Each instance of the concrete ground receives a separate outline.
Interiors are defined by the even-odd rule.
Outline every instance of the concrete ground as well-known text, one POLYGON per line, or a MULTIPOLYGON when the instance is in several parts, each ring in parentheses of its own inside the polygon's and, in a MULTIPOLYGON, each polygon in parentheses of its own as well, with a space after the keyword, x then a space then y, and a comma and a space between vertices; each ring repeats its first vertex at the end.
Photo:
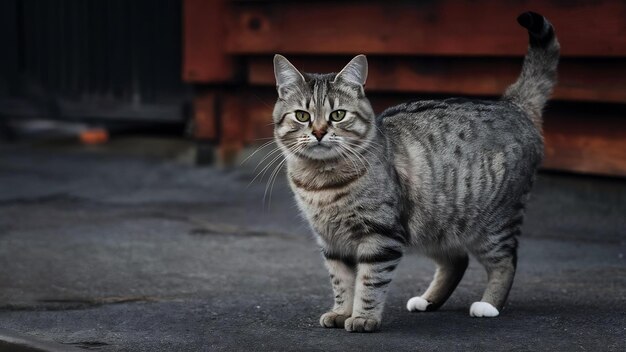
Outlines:
POLYGON ((486 278, 481 268, 473 261, 464 279, 446 305, 436 313, 409 313, 404 309, 406 300, 424 290, 433 274, 433 264, 411 253, 405 257, 391 288, 381 333, 359 334, 320 328, 318 318, 331 304, 330 283, 308 228, 299 217, 282 174, 275 183, 271 200, 263 200, 268 175, 251 183, 259 157, 233 170, 191 166, 181 161, 190 158, 185 148, 158 150, 164 143, 126 140, 100 150, 60 147, 0 146, 0 351, 12 351, 11 335, 39 341, 41 347, 32 350, 163 351, 338 351, 342 350, 389 351, 626 351, 626 180, 541 173, 533 194, 521 242, 518 272, 508 305, 498 319, 469 318, 469 305, 480 297, 486 278), (133 153, 135 147, 145 152, 133 153))

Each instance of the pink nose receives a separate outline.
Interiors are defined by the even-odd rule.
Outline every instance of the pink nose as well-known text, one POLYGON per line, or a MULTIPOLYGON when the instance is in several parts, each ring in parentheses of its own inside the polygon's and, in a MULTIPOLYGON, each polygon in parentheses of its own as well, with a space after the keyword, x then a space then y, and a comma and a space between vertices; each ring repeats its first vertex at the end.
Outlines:
POLYGON ((312 133, 316 138, 319 141, 321 141, 325 134, 327 133, 326 130, 313 130, 312 133))

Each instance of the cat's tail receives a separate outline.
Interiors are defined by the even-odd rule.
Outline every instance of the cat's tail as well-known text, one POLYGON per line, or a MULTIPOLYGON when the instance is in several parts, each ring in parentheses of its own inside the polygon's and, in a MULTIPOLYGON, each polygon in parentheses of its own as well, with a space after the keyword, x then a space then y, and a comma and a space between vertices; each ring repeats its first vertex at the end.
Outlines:
POLYGON ((547 19, 541 15, 533 12, 525 12, 517 18, 518 23, 527 29, 529 34, 529 46, 527 55, 525 56, 521 74, 516 82, 508 88, 502 97, 520 106, 531 118, 539 128, 542 123, 542 110, 551 94, 557 78, 557 66, 559 58, 560 46, 553 27, 547 19))

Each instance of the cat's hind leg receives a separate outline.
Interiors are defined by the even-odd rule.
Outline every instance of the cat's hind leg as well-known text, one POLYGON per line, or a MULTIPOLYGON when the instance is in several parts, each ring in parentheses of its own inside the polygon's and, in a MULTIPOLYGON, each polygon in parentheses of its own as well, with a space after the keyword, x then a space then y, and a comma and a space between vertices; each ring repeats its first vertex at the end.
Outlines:
POLYGON ((472 304, 470 308, 470 316, 475 317, 497 317, 504 306, 513 283, 516 269, 517 257, 517 241, 512 233, 506 240, 493 245, 489 250, 475 252, 476 257, 482 263, 486 270, 488 275, 487 286, 480 301, 472 304))
POLYGON ((407 309, 412 312, 423 311, 432 311, 438 309, 450 296, 455 289, 462 278, 468 265, 468 257, 466 253, 444 256, 437 256, 433 258, 437 265, 437 268, 433 279, 427 290, 420 296, 413 297, 407 301, 407 309))

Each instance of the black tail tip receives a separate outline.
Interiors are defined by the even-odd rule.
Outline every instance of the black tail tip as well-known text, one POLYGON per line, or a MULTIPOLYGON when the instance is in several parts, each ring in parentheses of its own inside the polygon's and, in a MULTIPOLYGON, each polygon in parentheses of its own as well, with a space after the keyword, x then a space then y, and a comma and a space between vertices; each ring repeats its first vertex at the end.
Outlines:
POLYGON ((545 45, 553 38, 554 34, 553 28, 549 21, 545 17, 540 14, 530 11, 518 15, 517 20, 520 25, 528 30, 531 40, 531 44, 537 44, 541 46, 545 45))
POLYGON ((529 11, 519 15, 517 18, 518 23, 529 31, 533 34, 537 36, 541 35, 544 29, 545 20, 544 16, 534 12, 529 11))

